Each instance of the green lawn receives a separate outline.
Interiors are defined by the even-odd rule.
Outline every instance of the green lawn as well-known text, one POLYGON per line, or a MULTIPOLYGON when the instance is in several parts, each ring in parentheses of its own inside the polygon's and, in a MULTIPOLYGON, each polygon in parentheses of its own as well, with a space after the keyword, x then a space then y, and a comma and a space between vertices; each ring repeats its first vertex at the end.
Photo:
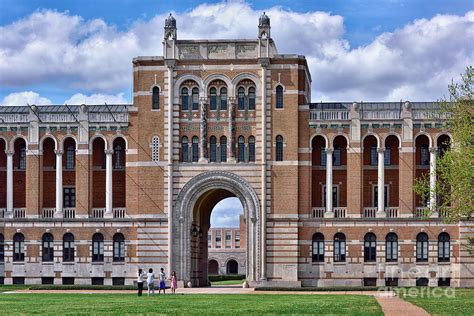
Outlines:
POLYGON ((140 297, 130 294, 61 294, 0 294, 0 313, 9 311, 18 314, 52 314, 56 315, 69 314, 125 314, 130 313, 159 314, 215 315, 295 314, 382 315, 381 309, 372 296, 356 295, 284 295, 246 294, 196 295, 165 295, 150 297, 140 297))
POLYGON ((474 315, 474 289, 426 288, 412 288, 410 289, 398 289, 399 296, 407 301, 425 309, 429 313, 433 315, 474 315))
POLYGON ((211 282, 211 286, 222 285, 242 285, 244 281, 245 280, 227 280, 223 281, 217 281, 211 282))

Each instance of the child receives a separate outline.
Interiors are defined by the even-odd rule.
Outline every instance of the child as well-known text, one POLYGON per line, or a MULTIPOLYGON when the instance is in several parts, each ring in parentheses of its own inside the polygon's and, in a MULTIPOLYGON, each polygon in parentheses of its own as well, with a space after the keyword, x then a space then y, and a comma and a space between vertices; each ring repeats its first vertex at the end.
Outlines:
POLYGON ((161 271, 159 275, 160 282, 159 285, 159 294, 161 294, 161 290, 163 290, 163 294, 165 294, 166 285, 165 287, 165 285, 166 275, 164 271, 164 268, 161 268, 161 271))
POLYGON ((142 296, 143 285, 144 279, 144 274, 141 268, 138 271, 137 283, 138 291, 138 296, 142 296))
POLYGON ((154 276, 155 278, 152 267, 151 269, 150 267, 148 274, 147 275, 148 292, 148 296, 153 295, 154 293, 154 276))
POLYGON ((175 271, 173 271, 171 275, 171 288, 172 294, 175 294, 177 287, 177 280, 175 271))

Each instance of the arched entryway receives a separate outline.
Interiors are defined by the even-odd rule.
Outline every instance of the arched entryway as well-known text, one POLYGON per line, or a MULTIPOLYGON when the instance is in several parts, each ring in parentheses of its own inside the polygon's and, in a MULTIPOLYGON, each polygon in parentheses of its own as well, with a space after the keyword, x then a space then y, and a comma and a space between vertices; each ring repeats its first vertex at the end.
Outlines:
POLYGON ((219 266, 217 261, 213 259, 210 259, 208 263, 208 274, 211 275, 215 275, 219 274, 219 266))
POLYGON ((210 224, 210 214, 215 205, 220 201, 229 197, 238 197, 243 207, 246 226, 246 279, 251 282, 259 279, 261 274, 259 239, 260 234, 259 223, 260 206, 257 194, 246 180, 232 173, 223 171, 209 171, 201 174, 191 179, 183 188, 177 197, 173 211, 172 236, 171 270, 178 271, 178 279, 184 281, 186 285, 190 281, 193 286, 204 286, 208 284, 208 256, 207 234, 210 224))
POLYGON ((236 260, 231 259, 227 261, 226 268, 226 274, 238 274, 238 264, 236 260))

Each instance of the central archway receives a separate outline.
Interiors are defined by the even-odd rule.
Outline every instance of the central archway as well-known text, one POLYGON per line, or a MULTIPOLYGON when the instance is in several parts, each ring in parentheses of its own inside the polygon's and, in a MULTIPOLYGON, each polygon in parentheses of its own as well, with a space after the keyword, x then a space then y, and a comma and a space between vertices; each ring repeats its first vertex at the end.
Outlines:
POLYGON ((223 171, 210 171, 198 175, 191 179, 181 190, 175 202, 172 227, 172 245, 171 260, 172 270, 178 271, 178 279, 186 283, 191 282, 192 286, 207 286, 207 232, 209 228, 209 221, 210 213, 215 205, 224 198, 236 196, 243 206, 243 212, 247 228, 246 233, 246 274, 248 282, 254 282, 260 278, 260 269, 260 233, 259 224, 260 202, 255 191, 246 180, 235 174, 223 171))

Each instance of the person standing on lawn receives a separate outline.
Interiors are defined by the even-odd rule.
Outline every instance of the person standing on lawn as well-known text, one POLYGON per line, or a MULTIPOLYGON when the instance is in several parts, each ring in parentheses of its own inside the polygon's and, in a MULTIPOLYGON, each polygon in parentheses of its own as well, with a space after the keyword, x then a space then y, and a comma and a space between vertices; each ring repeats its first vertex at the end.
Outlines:
POLYGON ((138 296, 142 296, 143 286, 144 278, 144 274, 142 269, 140 268, 138 271, 137 282, 138 292, 138 296))
POLYGON ((153 270, 154 269, 150 268, 148 274, 147 273, 147 278, 148 296, 155 294, 154 293, 154 280, 155 276, 154 275, 153 270))
POLYGON ((172 294, 175 294, 176 292, 177 287, 177 283, 176 272, 174 271, 172 271, 171 276, 171 288, 172 294))
POLYGON ((163 294, 165 294, 166 284, 165 286, 166 275, 164 271, 164 268, 161 268, 161 270, 159 274, 159 281, 160 279, 159 288, 159 294, 161 294, 161 290, 163 290, 163 294))

